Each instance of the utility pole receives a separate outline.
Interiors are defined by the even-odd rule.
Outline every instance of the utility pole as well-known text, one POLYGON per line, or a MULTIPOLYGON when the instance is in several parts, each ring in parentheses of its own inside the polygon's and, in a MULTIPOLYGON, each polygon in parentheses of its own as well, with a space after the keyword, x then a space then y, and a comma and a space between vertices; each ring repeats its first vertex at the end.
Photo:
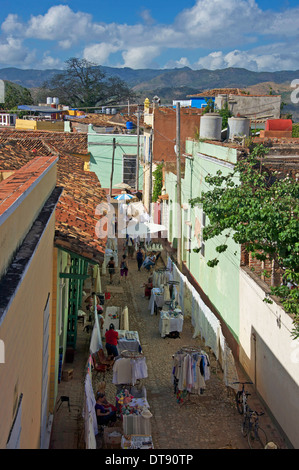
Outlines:
POLYGON ((110 181, 110 201, 112 198, 112 187, 113 181, 114 165, 114 159, 115 153, 116 141, 114 137, 113 139, 113 145, 112 162, 111 174, 110 181))
POLYGON ((153 131, 151 128, 150 141, 149 149, 150 161, 150 166, 149 185, 149 214, 152 215, 151 213, 152 195, 152 183, 153 173, 152 169, 153 165, 153 131))
POLYGON ((139 156, 140 150, 140 109, 138 104, 137 109, 137 153, 136 172, 136 191, 140 190, 139 189, 139 160, 140 154, 139 156))
POLYGON ((178 228, 177 249, 177 256, 178 266, 181 271, 182 269, 182 248, 181 244, 182 240, 182 224, 181 201, 181 159, 180 136, 180 104, 178 101, 176 104, 176 152, 177 174, 177 206, 176 204, 177 212, 177 224, 178 228))

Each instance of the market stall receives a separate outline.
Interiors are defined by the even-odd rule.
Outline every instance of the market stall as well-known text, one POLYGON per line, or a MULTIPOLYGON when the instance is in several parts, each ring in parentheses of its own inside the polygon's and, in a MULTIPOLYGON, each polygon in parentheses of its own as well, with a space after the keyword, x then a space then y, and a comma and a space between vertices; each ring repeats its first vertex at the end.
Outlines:
POLYGON ((118 412, 121 416, 123 435, 121 445, 122 448, 142 448, 144 442, 151 442, 151 422, 152 414, 150 411, 150 406, 147 400, 147 396, 146 389, 141 380, 147 377, 147 372, 146 359, 142 354, 132 351, 126 350, 121 353, 120 358, 117 358, 113 367, 113 383, 117 386, 116 403, 118 412), (137 435, 143 438, 140 440, 134 438, 137 435))
POLYGON ((159 287, 157 288, 153 288, 151 292, 151 295, 148 308, 152 316, 155 312, 157 315, 157 312, 158 308, 162 308, 164 304, 164 291, 163 287, 159 287))
POLYGON ((173 356, 172 373, 172 377, 174 388, 174 392, 176 395, 178 403, 182 404, 186 398, 192 394, 195 395, 202 395, 206 387, 206 381, 210 379, 210 362, 208 354, 200 348, 186 346, 179 349, 173 356))
POLYGON ((138 353, 142 351, 139 339, 139 336, 137 331, 120 330, 117 330, 119 339, 118 340, 118 351, 120 355, 125 350, 132 351, 138 353))
POLYGON ((119 329, 120 323, 120 307, 112 306, 108 306, 105 311, 104 316, 103 333, 104 332, 109 329, 110 325, 113 324, 115 330, 119 329))
POLYGON ((172 310, 161 310, 160 314, 159 327, 159 332, 163 338, 172 333, 172 332, 176 332, 180 333, 183 329, 184 317, 180 308, 176 308, 172 310))
POLYGON ((123 384, 127 384, 136 385, 137 380, 145 378, 148 376, 148 372, 147 367, 146 360, 145 356, 141 353, 125 350, 127 351, 122 351, 120 356, 116 358, 113 368, 113 376, 112 383, 118 385, 123 384))
POLYGON ((154 449, 153 441, 151 435, 131 435, 127 436, 122 436, 121 443, 121 448, 124 449, 154 449))
POLYGON ((151 434, 151 422, 150 418, 152 417, 146 397, 135 398, 127 388, 123 388, 116 397, 116 401, 118 409, 122 416, 123 427, 123 431, 124 435, 130 435, 134 434, 149 435, 151 434))

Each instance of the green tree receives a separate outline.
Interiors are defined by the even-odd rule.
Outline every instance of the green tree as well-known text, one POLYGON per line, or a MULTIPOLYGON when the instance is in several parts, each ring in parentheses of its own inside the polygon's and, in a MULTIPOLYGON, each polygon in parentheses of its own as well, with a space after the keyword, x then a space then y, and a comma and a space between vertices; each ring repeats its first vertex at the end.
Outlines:
POLYGON ((222 129, 223 129, 227 128, 228 124, 228 120, 231 116, 232 118, 232 112, 229 110, 228 103, 225 103, 223 107, 219 110, 219 114, 222 118, 222 129))
MULTIPOLYGON (((209 224, 203 229, 203 237, 205 241, 225 233, 227 238, 231 237, 237 244, 242 244, 251 255, 262 261, 273 260, 281 269, 283 273, 283 286, 271 286, 271 293, 279 297, 285 310, 289 313, 294 315, 294 327, 293 334, 295 338, 299 337, 299 291, 297 286, 299 278, 299 243, 298 239, 299 227, 298 217, 299 213, 298 199, 299 195, 299 187, 296 180, 288 176, 282 177, 275 173, 272 173, 263 166, 263 160, 267 152, 266 148, 258 144, 249 155, 237 162, 232 172, 224 176, 220 170, 215 176, 208 175, 205 179, 212 189, 202 193, 200 197, 190 200, 192 206, 200 204, 209 219, 209 224), (295 288, 291 290, 286 286, 289 281, 294 282, 295 288)), ((227 250, 228 244, 224 243, 216 247, 216 255, 214 259, 208 260, 208 266, 213 267, 219 263, 219 255, 227 250)))
POLYGON ((214 107, 214 102, 211 97, 210 99, 205 98, 206 104, 207 105, 203 108, 202 113, 203 114, 205 114, 210 112, 214 112, 215 106, 214 107))
POLYGON ((158 164, 156 168, 153 172, 154 180, 153 195, 152 200, 153 198, 153 202, 156 202, 161 194, 163 185, 163 164, 161 163, 162 164, 158 164))
POLYGON ((43 88, 50 90, 65 104, 74 107, 83 108, 94 107, 103 104, 116 104, 133 96, 133 94, 126 83, 117 78, 113 77, 107 78, 105 73, 101 71, 99 66, 85 59, 71 58, 65 62, 66 67, 64 71, 53 76, 48 82, 44 83, 43 88))
POLYGON ((18 107, 20 105, 29 105, 33 104, 33 100, 30 92, 28 89, 7 81, 5 83, 5 102, 3 108, 7 110, 11 110, 18 107))

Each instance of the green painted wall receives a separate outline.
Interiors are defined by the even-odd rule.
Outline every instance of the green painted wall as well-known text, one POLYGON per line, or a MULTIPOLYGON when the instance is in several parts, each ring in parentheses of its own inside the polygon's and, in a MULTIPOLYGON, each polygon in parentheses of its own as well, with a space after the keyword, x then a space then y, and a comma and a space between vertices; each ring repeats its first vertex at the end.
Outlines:
POLYGON ((68 306, 67 302, 68 294, 68 284, 69 280, 65 279, 65 284, 64 288, 60 287, 61 285, 60 273, 67 272, 68 268, 67 264, 68 260, 68 256, 67 253, 59 249, 58 248, 57 259, 57 278, 56 313, 57 311, 56 320, 56 330, 55 353, 55 388, 54 393, 57 398, 58 388, 58 382, 59 360, 59 348, 63 347, 64 355, 66 350, 67 332, 68 306), (60 321, 60 310, 61 312, 61 324, 60 321))
MULTIPOLYGON (((237 156, 237 150, 226 147, 199 142, 199 143, 188 141, 186 153, 192 154, 193 159, 186 158, 185 173, 181 183, 182 193, 182 257, 191 273, 209 298, 237 340, 239 336, 239 280, 240 246, 231 241, 227 242, 224 235, 205 243, 205 251, 204 256, 200 253, 196 253, 192 250, 201 244, 195 236, 196 218, 200 223, 202 210, 198 207, 191 209, 189 199, 200 196, 202 192, 210 189, 205 180, 207 174, 215 174, 220 169, 224 175, 232 171, 231 164, 236 162, 237 156), (228 243, 228 248, 226 252, 219 255, 219 264, 213 268, 208 267, 206 263, 209 259, 214 259, 218 255, 214 248, 223 242, 228 243)), ((169 203, 176 200, 176 175, 168 173, 166 177, 166 191, 169 196, 169 203)), ((176 216, 174 215, 173 222, 174 228, 169 227, 169 241, 173 243, 173 238, 176 233, 176 216)), ((206 226, 209 221, 206 217, 206 226)))
MULTIPOLYGON (((90 171, 95 172, 103 188, 110 188, 110 181, 112 166, 113 144, 113 139, 116 138, 116 147, 114 157, 113 185, 123 182, 123 155, 137 155, 137 135, 129 134, 97 134, 90 125, 88 135, 88 150, 91 154, 90 163, 90 171)), ((143 185, 143 169, 141 165, 139 165, 139 189, 142 189, 143 185)), ((140 144, 139 155, 142 156, 142 150, 141 146, 144 139, 140 138, 140 144)))

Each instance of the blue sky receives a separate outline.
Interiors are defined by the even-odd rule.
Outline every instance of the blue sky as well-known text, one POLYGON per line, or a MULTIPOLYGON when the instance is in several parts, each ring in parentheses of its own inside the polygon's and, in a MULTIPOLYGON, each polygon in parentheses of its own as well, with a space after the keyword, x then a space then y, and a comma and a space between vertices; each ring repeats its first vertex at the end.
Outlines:
POLYGON ((179 1, 153 0, 149 3, 138 0, 123 1, 115 0, 110 2, 99 0, 90 0, 86 2, 75 0, 42 1, 0 0, 0 68, 11 67, 44 69, 51 68, 63 68, 65 60, 71 57, 84 58, 95 63, 114 67, 149 68, 170 68, 187 66, 195 70, 205 68, 213 70, 229 67, 242 67, 256 71, 299 70, 299 0, 285 0, 189 0, 179 1))

